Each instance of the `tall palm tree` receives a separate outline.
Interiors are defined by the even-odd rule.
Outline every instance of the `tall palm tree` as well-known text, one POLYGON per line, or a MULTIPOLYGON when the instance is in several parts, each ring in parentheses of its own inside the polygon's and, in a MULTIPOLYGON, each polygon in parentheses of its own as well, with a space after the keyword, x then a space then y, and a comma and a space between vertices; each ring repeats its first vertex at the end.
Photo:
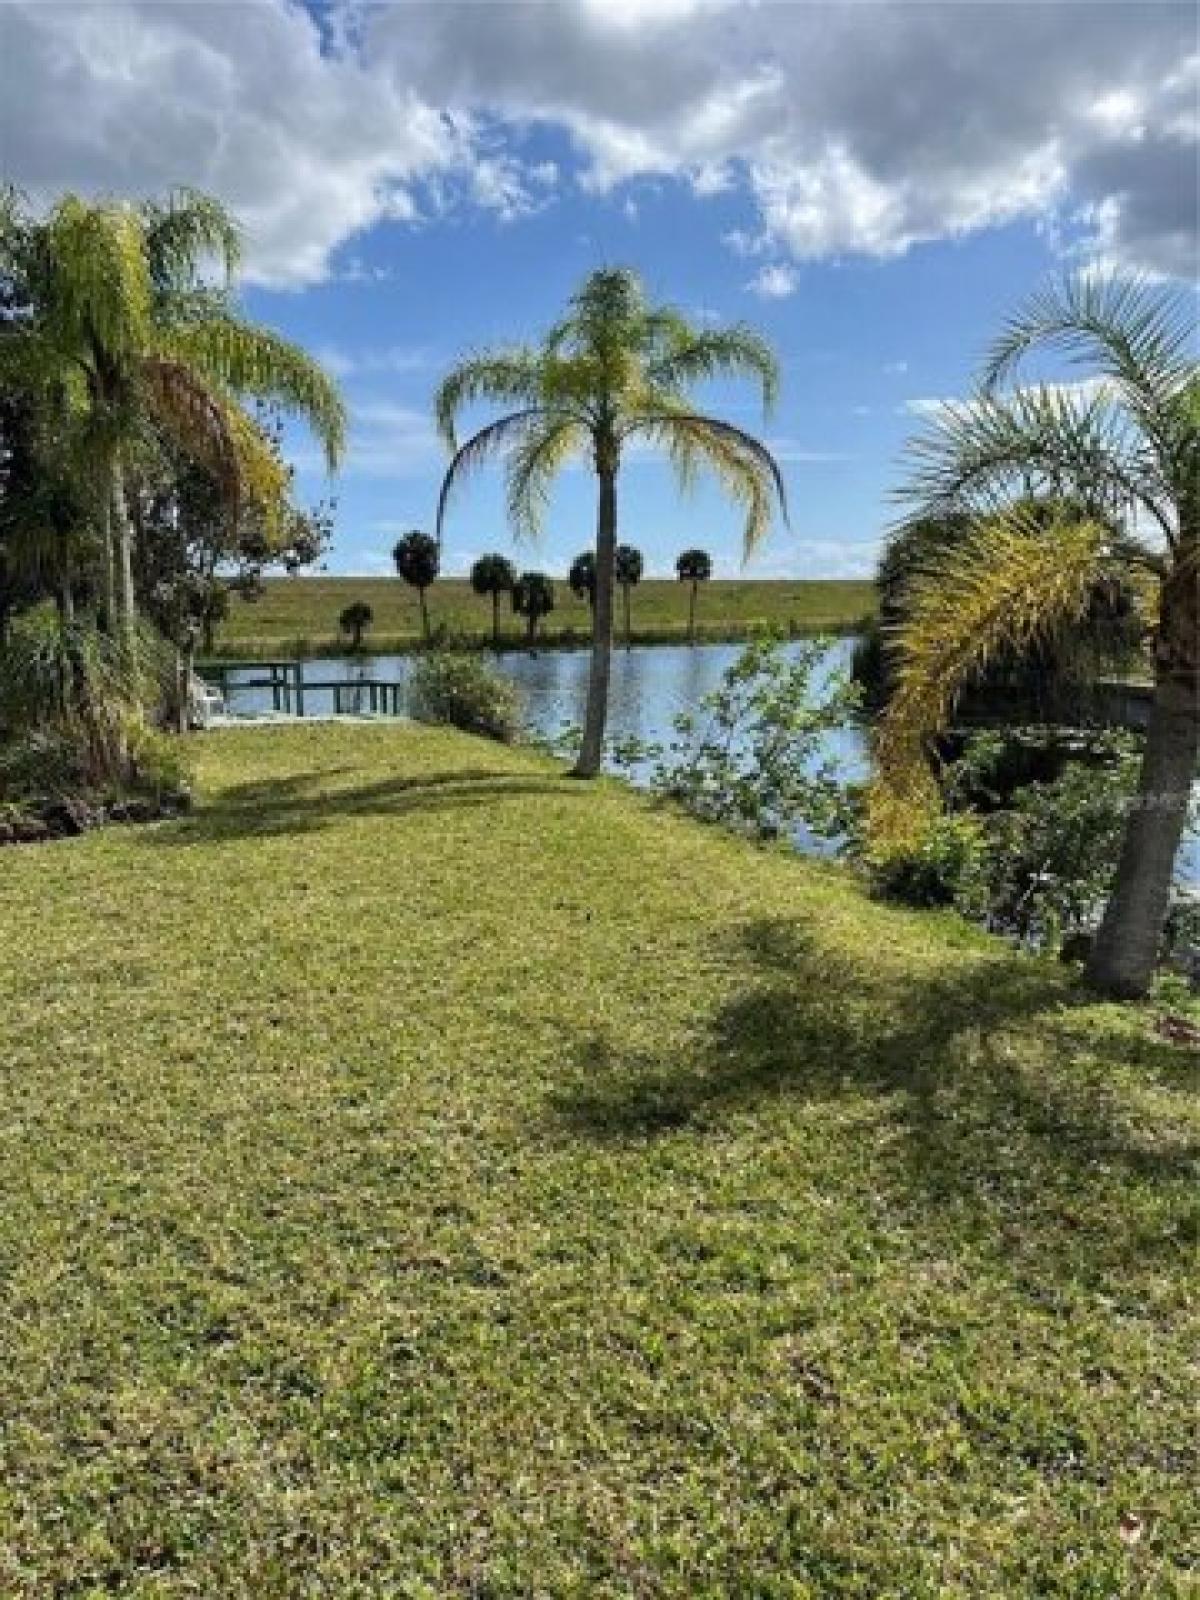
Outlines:
POLYGON ((182 189, 164 205, 93 204, 67 194, 42 221, 27 213, 12 190, 0 194, 0 279, 12 292, 21 314, 6 321, 0 341, 0 375, 13 386, 65 396, 79 418, 81 440, 97 490, 97 519, 104 530, 109 587, 125 640, 132 640, 135 611, 132 525, 126 498, 126 473, 145 428, 157 430, 216 473, 234 516, 243 497, 268 505, 280 504, 286 484, 284 469, 243 402, 266 399, 306 419, 320 439, 332 470, 343 449, 346 416, 336 388, 315 362, 296 346, 240 318, 228 290, 240 256, 240 237, 234 221, 216 200, 182 189), (219 287, 205 276, 214 262, 224 274, 219 287))
POLYGON ((553 582, 546 574, 535 571, 522 573, 512 588, 511 596, 513 611, 526 619, 526 637, 527 647, 531 652, 535 643, 537 626, 540 620, 554 609, 556 597, 553 582))
POLYGON ((1157 603, 1152 636, 1153 701, 1135 804, 1129 813, 1116 879, 1085 971, 1091 986, 1119 997, 1140 997, 1149 987, 1167 912, 1174 864, 1184 828, 1200 745, 1200 389, 1195 313, 1182 294, 1138 279, 1079 277, 1049 287, 1009 323, 989 355, 976 399, 945 408, 912 447, 913 469, 905 492, 925 516, 963 509, 974 518, 968 535, 938 559, 912 589, 910 614, 896 641, 896 688, 877 735, 880 775, 873 794, 877 837, 903 832, 934 798, 928 751, 960 691, 996 651, 1029 646, 1083 614, 1098 578, 1108 572, 1150 583, 1157 603), (1090 370, 1087 383, 999 389, 1033 349, 1056 349, 1090 370), (1017 509, 1031 491, 1083 507, 1048 530, 1017 509))
POLYGON ((596 584, 595 575, 595 556, 592 550, 586 550, 575 557, 568 572, 568 586, 575 597, 586 599, 590 611, 594 609, 596 584))
POLYGON ((622 590, 624 615, 626 649, 631 648, 632 641, 631 620, 631 589, 641 581, 644 567, 642 552, 631 545, 622 544, 617 546, 614 558, 614 570, 615 580, 622 590))
POLYGON ((499 612, 500 595, 504 593, 511 593, 517 577, 513 564, 502 554, 492 553, 480 557, 471 567, 470 580, 473 591, 478 595, 491 597, 493 646, 497 651, 500 645, 499 612))
POLYGON ((758 381, 767 412, 777 390, 777 364, 765 341, 746 328, 697 329, 672 308, 651 305, 635 273, 610 267, 592 273, 572 299, 566 315, 535 348, 523 347, 468 358, 446 376, 436 398, 437 422, 452 456, 439 498, 437 529, 440 539, 451 493, 469 472, 497 456, 506 457, 508 509, 517 532, 537 535, 554 475, 571 457, 583 455, 594 467, 598 488, 593 642, 584 735, 574 773, 583 778, 597 774, 601 760, 611 660, 618 479, 625 447, 638 438, 664 449, 684 487, 702 465, 710 469, 745 512, 744 545, 749 552, 767 531, 776 499, 786 515, 783 480, 771 452, 752 435, 728 423, 698 412, 688 398, 689 388, 707 379, 744 374, 758 381), (512 407, 460 444, 456 427, 463 409, 480 402, 512 407))
POLYGON ((427 645, 431 639, 431 627, 427 601, 427 591, 438 578, 440 570, 440 547, 438 541, 421 530, 413 529, 401 537, 393 547, 392 556, 397 575, 407 584, 417 589, 424 641, 427 645))
POLYGON ((676 562, 677 579, 690 584, 688 631, 689 643, 694 644, 697 599, 699 583, 710 580, 712 572, 712 560, 708 552, 699 548, 692 548, 681 553, 676 562))

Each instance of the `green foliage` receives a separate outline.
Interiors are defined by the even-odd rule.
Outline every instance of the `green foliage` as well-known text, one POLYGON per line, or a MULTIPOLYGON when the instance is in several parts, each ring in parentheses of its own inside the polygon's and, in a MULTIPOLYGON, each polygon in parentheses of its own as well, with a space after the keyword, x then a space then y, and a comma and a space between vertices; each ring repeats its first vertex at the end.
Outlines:
POLYGON ((612 756, 618 767, 642 769, 652 792, 681 804, 692 815, 767 839, 800 827, 830 838, 844 832, 851 815, 850 797, 835 762, 821 753, 828 732, 843 727, 857 705, 857 693, 843 676, 833 675, 818 696, 813 681, 828 651, 828 641, 810 641, 797 650, 770 639, 749 643, 713 689, 695 707, 672 718, 674 737, 665 746, 631 739, 615 745, 612 756))
POLYGON ((471 588, 477 595, 494 596, 511 591, 516 581, 516 573, 512 563, 502 554, 493 553, 482 556, 473 563, 470 574, 471 588))
POLYGON ((567 313, 535 349, 521 347, 467 358, 447 375, 434 402, 439 429, 452 456, 439 499, 437 527, 440 537, 453 493, 464 479, 492 459, 504 458, 509 517, 517 532, 535 539, 542 526, 553 479, 570 458, 583 456, 615 473, 625 441, 638 436, 664 449, 684 487, 703 466, 745 512, 744 542, 749 553, 767 531, 774 505, 786 508, 783 481, 771 452, 748 432, 696 412, 689 397, 696 384, 715 378, 745 376, 758 383, 766 411, 774 403, 778 382, 776 361, 762 338, 743 326, 722 330, 695 328, 673 308, 650 305, 638 276, 624 269, 603 269, 591 274, 572 298, 567 313), (464 410, 483 401, 504 409, 503 414, 460 443, 456 423, 464 410))
MULTIPOLYGON (((1093 928, 1115 879, 1127 817, 1135 795, 1141 742, 1129 735, 1093 735, 1088 760, 1070 761, 1057 779, 1021 785, 986 819, 987 845, 983 890, 989 923, 998 930, 1053 951, 1064 938, 1093 928)), ((964 758, 948 775, 951 786, 980 788, 1003 759, 1005 740, 990 736, 975 741, 964 758)))
POLYGON ((952 906, 969 913, 983 910, 985 873, 988 854, 987 840, 979 820, 972 815, 952 814, 934 817, 919 838, 869 859, 869 874, 874 891, 882 898, 921 909, 952 906))
POLYGON ((710 581, 712 574, 712 558, 706 550, 694 548, 681 552, 676 562, 676 571, 678 579, 684 582, 696 583, 710 581))
POLYGON ((512 606, 514 613, 525 618, 527 626, 527 638, 531 644, 534 640, 539 621, 554 610, 556 599, 554 584, 546 574, 534 570, 521 574, 512 590, 512 606))
POLYGON ((424 591, 436 581, 440 568, 440 549, 437 539, 419 530, 411 530, 397 541, 392 552, 393 562, 398 576, 407 584, 419 591, 424 591))
POLYGON ((371 606, 362 600, 351 603, 342 610, 339 619, 339 626, 342 632, 351 635, 353 649, 361 649, 364 631, 371 626, 374 616, 371 606))
MULTIPOLYGON (((973 736, 942 774, 943 793, 951 810, 935 817, 917 841, 870 861, 870 877, 880 895, 916 907, 950 906, 1023 944, 1052 952, 1093 930, 1116 877, 1128 813, 1135 802, 1141 740, 1130 734, 1094 731, 1068 751, 1056 729, 987 730, 973 736), (1020 773, 1034 764, 1039 751, 1052 776, 1027 781, 1020 773)), ((1179 946, 1178 933, 1167 942, 1179 946)))
POLYGON ((619 585, 628 589, 640 583, 643 574, 644 562, 642 552, 635 547, 625 544, 621 544, 616 547, 614 562, 615 580, 619 585))
POLYGON ((433 651, 421 657, 414 669, 410 684, 410 707, 419 720, 450 725, 467 732, 508 743, 516 739, 519 723, 519 698, 511 682, 488 669, 478 657, 433 651))
POLYGON ((572 562, 568 573, 567 584, 572 594, 587 601, 590 606, 594 605, 596 582, 596 564, 594 552, 588 550, 577 555, 572 562))

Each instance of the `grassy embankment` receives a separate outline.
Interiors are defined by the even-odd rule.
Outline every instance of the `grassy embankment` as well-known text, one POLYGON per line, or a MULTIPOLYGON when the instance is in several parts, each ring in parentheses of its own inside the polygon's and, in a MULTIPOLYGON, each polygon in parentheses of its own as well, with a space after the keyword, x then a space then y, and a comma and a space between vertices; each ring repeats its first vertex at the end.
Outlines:
POLYGON ((616 785, 570 784, 549 761, 435 729, 341 725, 219 732, 197 740, 205 802, 194 819, 0 854, 0 1260, 0 1592, 9 1597, 498 1597, 1184 1596, 1196 1573, 1196 1063, 1155 1036, 1152 1011, 1083 1004, 1062 969, 1018 958, 961 923, 871 905, 842 869, 760 850, 661 811, 616 785))
MULTIPOLYGON (((365 639, 366 649, 383 654, 411 648, 420 643, 421 625, 416 592, 395 578, 340 578, 302 577, 269 579, 264 597, 252 603, 235 600, 229 620, 218 632, 217 653, 228 658, 256 659, 345 653, 347 642, 338 629, 339 614, 352 602, 363 599, 372 607, 375 620, 365 639)), ((802 633, 854 631, 876 607, 873 584, 858 580, 713 580, 701 587, 698 608, 698 636, 708 640, 738 639, 767 627, 802 633)), ((633 637, 646 644, 687 640, 688 589, 683 583, 647 579, 632 592, 633 637)), ((432 624, 443 624, 460 643, 485 646, 491 640, 491 601, 475 595, 465 579, 440 579, 429 592, 432 624)), ((556 579, 556 608, 538 631, 546 643, 585 644, 590 636, 590 615, 586 602, 572 595, 564 579, 556 579)), ((511 647, 524 643, 523 623, 502 600, 502 637, 511 647)), ((622 602, 618 594, 618 624, 623 627, 622 602)))

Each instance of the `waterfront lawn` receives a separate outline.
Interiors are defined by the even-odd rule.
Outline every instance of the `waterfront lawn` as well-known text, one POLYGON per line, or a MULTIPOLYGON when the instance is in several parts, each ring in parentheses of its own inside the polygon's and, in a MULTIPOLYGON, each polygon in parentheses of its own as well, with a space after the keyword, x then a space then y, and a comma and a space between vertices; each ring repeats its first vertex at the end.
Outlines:
MULTIPOLYGON (((217 649, 225 657, 265 658, 274 654, 295 655, 345 652, 347 641, 339 632, 338 619, 345 606, 362 599, 373 608, 374 622, 366 635, 365 648, 381 653, 413 647, 422 638, 417 593, 396 578, 299 577, 268 579, 264 594, 254 603, 233 599, 230 617, 218 632, 217 649)), ((713 580, 701 586, 698 605, 698 636, 712 640, 742 637, 758 628, 778 628, 785 632, 853 631, 876 609, 874 586, 866 580, 713 580)), ((675 581, 647 579, 632 592, 632 621, 635 638, 648 642, 683 642, 687 636, 688 586, 675 581)), ((491 600, 475 595, 466 579, 440 579, 428 593, 433 626, 444 625, 454 637, 478 644, 491 640, 491 600)), ((563 579, 555 579, 556 608, 538 630, 546 640, 585 643, 591 633, 587 602, 572 595, 563 579)), ((505 596, 501 605, 502 638, 513 647, 524 642, 523 620, 513 616, 505 596)), ((623 608, 618 595, 618 620, 623 625, 623 608)))
POLYGON ((616 786, 570 783, 545 759, 418 727, 313 725, 213 733, 197 740, 204 804, 193 819, 0 853, 0 1261, 0 1592, 9 1597, 676 1597, 1185 1595, 1199 1560, 1195 1399, 1198 1121, 1194 1061, 1156 1035, 1153 1010, 1083 1004, 1061 969, 1020 959, 951 920, 873 906, 840 869, 763 851, 664 813, 616 786))

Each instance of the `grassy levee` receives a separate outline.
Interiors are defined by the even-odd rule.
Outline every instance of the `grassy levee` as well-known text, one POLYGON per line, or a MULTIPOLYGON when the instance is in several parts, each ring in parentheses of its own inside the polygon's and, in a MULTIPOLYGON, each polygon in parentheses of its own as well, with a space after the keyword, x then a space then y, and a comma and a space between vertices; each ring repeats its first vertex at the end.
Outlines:
POLYGON ((843 869, 761 850, 658 809, 614 784, 577 785, 544 758, 414 726, 302 726, 217 732, 196 739, 204 803, 192 819, 0 853, 0 1261, 0 1592, 7 1597, 672 1597, 1185 1595, 1200 1552, 1194 1513, 1198 1112, 1193 1061, 1155 1036, 1151 1011, 1085 1004, 1059 967, 1020 958, 953 920, 872 905, 843 869))
MULTIPOLYGON (((256 602, 234 600, 229 620, 217 631, 216 654, 229 658, 260 659, 276 656, 344 654, 348 641, 339 633, 338 618, 346 606, 361 599, 372 607, 375 619, 365 638, 365 649, 375 653, 403 652, 421 643, 421 623, 416 592, 395 578, 302 577, 269 579, 264 593, 256 602)), ((700 588, 697 637, 710 641, 741 639, 764 629, 803 633, 855 631, 876 608, 873 584, 858 580, 713 580, 700 588)), ((661 579, 643 581, 633 592, 631 611, 633 639, 643 643, 681 643, 687 640, 688 586, 661 579)), ((440 579, 429 592, 431 621, 465 646, 487 646, 492 640, 491 600, 475 595, 466 579, 440 579)), ((563 579, 555 579, 556 608, 538 630, 544 644, 588 644, 591 617, 586 602, 572 595, 563 579)), ((509 648, 524 647, 524 627, 503 598, 501 607, 502 641, 509 648)), ((623 610, 618 606, 619 633, 623 636, 623 610)))

